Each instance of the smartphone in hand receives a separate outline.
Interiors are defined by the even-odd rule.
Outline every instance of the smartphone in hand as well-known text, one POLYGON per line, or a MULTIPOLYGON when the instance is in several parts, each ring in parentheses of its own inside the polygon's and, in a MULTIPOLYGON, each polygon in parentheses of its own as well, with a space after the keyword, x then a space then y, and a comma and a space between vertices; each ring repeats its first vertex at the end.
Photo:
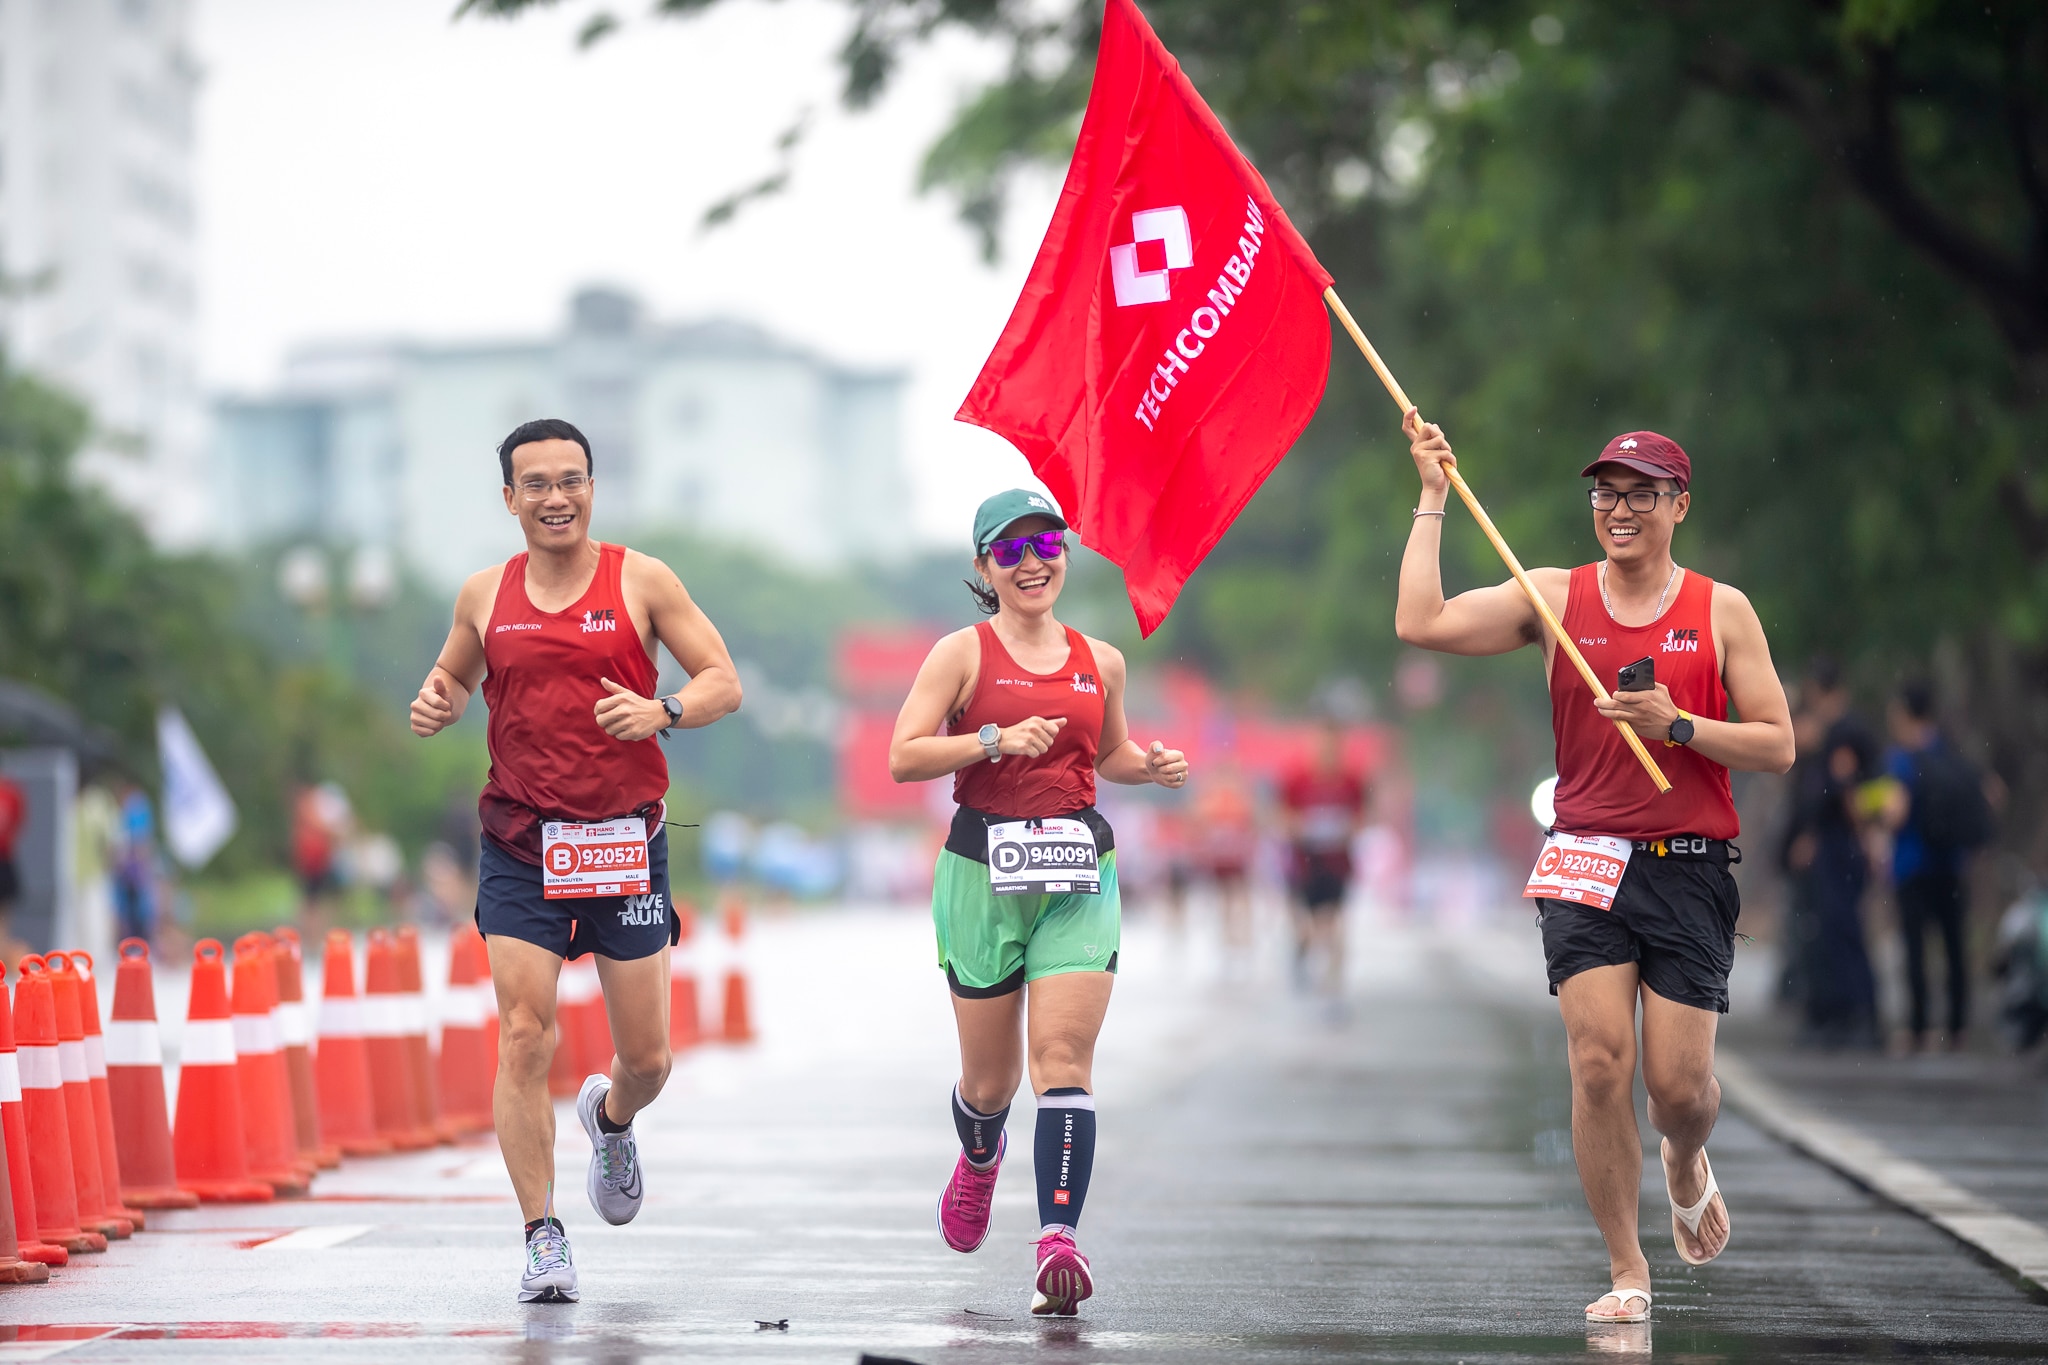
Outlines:
POLYGON ((1654 670, 1654 660, 1650 655, 1624 666, 1618 671, 1617 692, 1653 691, 1655 687, 1654 670))

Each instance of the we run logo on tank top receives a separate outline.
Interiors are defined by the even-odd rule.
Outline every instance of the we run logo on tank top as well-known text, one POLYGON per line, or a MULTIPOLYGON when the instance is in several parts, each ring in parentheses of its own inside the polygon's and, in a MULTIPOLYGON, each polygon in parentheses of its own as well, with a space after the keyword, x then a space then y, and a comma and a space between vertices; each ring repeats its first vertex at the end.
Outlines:
POLYGON ((603 608, 584 611, 580 629, 583 634, 616 632, 617 627, 615 609, 603 608))
POLYGON ((1700 631, 1696 628, 1684 629, 1672 628, 1667 633, 1661 645, 1661 652, 1666 654, 1681 653, 1698 653, 1700 649, 1700 631))

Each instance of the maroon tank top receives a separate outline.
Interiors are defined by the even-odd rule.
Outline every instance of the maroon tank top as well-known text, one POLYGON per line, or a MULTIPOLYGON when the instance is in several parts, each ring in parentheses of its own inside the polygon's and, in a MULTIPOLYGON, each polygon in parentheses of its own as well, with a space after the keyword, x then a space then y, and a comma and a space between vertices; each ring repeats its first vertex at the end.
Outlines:
POLYGON ((955 773, 954 798, 959 805, 1008 819, 1028 819, 1067 815, 1095 803, 1095 767, 1105 711, 1100 675, 1085 637, 1071 628, 1065 629, 1070 651, 1063 669, 1049 674, 1034 674, 1017 665, 987 621, 976 626, 981 658, 975 688, 965 707, 948 722, 948 734, 973 734, 988 722, 1006 728, 1033 716, 1067 720, 1048 752, 1035 758, 1007 754, 998 762, 979 761, 955 773))
POLYGON ((638 812, 648 819, 650 836, 658 827, 658 807, 668 787, 668 773, 658 737, 627 743, 611 738, 597 723, 592 709, 608 693, 601 680, 606 677, 644 696, 654 695, 658 672, 627 611, 622 586, 623 546, 600 543, 600 563, 585 594, 566 610, 550 613, 534 608, 523 586, 528 555, 517 554, 505 564, 485 636, 486 675, 481 688, 489 711, 487 739, 492 764, 478 806, 484 832, 514 855, 537 866, 541 858, 539 827, 543 820, 596 821, 638 812))
MULTIPOLYGON (((1644 741, 1673 788, 1661 795, 1612 722, 1600 716, 1589 688, 1561 649, 1553 651, 1550 682, 1558 775, 1555 828, 1568 833, 1650 839, 1686 834, 1733 840, 1740 832, 1727 769, 1687 747, 1644 741)), ((1654 679, 1668 688, 1676 705, 1694 717, 1725 720, 1729 709, 1711 628, 1712 579, 1686 570, 1675 600, 1658 620, 1640 627, 1621 626, 1608 614, 1600 592, 1597 563, 1572 569, 1563 626, 1594 673, 1611 692, 1620 667, 1647 656, 1654 660, 1654 679)))

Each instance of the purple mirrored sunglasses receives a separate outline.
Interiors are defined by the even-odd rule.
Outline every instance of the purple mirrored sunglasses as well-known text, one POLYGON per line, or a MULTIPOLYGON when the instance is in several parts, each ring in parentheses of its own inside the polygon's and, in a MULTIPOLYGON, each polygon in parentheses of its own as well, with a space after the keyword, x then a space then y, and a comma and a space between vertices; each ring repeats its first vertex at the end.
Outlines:
POLYGON ((987 549, 999 567, 1013 568, 1020 564, 1027 545, 1040 561, 1047 562, 1060 558, 1064 551, 1064 530, 1054 529, 1019 537, 991 541, 987 549))

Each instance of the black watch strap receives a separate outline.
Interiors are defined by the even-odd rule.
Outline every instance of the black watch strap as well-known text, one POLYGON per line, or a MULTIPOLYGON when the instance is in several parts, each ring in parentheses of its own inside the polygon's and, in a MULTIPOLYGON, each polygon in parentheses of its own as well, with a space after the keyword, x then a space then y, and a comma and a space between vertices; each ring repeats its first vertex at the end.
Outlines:
POLYGON ((671 728, 680 722, 683 714, 683 708, 678 698, 674 696, 665 696, 661 698, 661 703, 668 717, 668 724, 664 729, 671 728))

